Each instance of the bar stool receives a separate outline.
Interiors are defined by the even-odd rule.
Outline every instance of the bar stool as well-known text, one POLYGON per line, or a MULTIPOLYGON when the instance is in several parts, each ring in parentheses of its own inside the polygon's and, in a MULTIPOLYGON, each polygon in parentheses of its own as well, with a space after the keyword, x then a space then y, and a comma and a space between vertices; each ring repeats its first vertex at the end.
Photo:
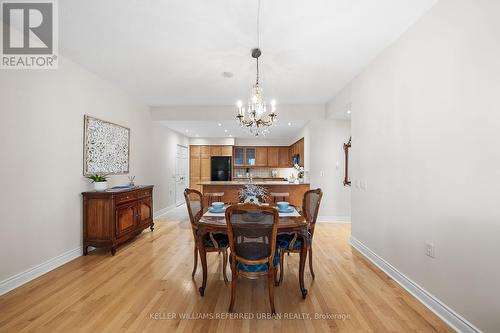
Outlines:
POLYGON ((270 193, 271 196, 274 203, 276 203, 282 201, 288 201, 289 199, 290 194, 285 192, 286 193, 270 193))
POLYGON ((224 192, 216 192, 212 193, 207 193, 205 194, 208 200, 208 205, 211 206, 213 202, 223 202, 223 200, 224 192))

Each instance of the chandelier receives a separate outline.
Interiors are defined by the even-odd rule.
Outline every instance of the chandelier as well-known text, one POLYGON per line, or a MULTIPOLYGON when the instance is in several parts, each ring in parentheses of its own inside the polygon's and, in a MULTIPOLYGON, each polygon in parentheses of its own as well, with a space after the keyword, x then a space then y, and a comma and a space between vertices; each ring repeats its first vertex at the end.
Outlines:
MULTIPOLYGON (((271 101, 270 105, 267 105, 262 94, 262 89, 259 84, 259 58, 262 53, 259 47, 250 50, 252 58, 256 59, 256 81, 252 88, 252 94, 245 109, 241 100, 237 102, 238 113, 236 117, 240 127, 255 136, 264 136, 269 133, 270 127, 275 126, 277 121, 276 104, 274 100, 271 101)), ((258 2, 257 27, 257 43, 259 46, 259 32, 260 0, 258 2)))

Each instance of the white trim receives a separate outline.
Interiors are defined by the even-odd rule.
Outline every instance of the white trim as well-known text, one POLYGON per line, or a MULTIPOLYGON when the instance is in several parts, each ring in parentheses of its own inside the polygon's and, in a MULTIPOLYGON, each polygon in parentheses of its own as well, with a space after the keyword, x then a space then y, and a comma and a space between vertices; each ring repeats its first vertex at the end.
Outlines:
POLYGON ((153 215, 153 219, 157 219, 166 214, 171 210, 177 207, 176 206, 175 204, 156 211, 153 215))
MULTIPOLYGON (((23 272, 17 274, 0 282, 0 296, 31 281, 59 267, 81 256, 82 256, 82 247, 80 247, 73 249, 33 267, 23 272)), ((156 219, 164 215, 169 211, 175 208, 177 206, 173 205, 156 211, 153 215, 155 220, 156 219)))
POLYGON ((349 216, 323 216, 319 215, 317 219, 317 222, 324 223, 351 223, 351 217, 349 216))
POLYGON ((0 296, 14 289, 19 287, 24 284, 33 280, 48 272, 53 270, 81 256, 82 256, 82 247, 80 247, 73 249, 33 267, 23 272, 17 274, 0 282, 0 296))
POLYGON ((405 289, 425 306, 439 317, 456 331, 464 333, 480 333, 480 330, 445 304, 395 268, 393 266, 351 235, 350 239, 351 245, 370 261, 384 272, 401 286, 405 289))

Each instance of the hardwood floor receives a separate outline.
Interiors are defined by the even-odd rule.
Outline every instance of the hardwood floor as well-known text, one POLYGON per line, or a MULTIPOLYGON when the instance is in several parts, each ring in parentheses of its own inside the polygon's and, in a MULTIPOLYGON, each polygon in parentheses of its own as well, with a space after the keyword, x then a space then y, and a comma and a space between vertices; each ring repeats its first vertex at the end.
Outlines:
POLYGON ((253 319, 194 319, 203 315, 214 316, 226 315, 230 297, 230 285, 224 284, 221 272, 223 257, 213 253, 208 254, 208 280, 205 298, 196 292, 202 279, 200 266, 193 282, 191 278, 193 240, 185 206, 154 222, 157 227, 154 232, 146 231, 135 241, 120 248, 114 258, 107 252, 92 252, 86 257, 81 257, 7 294, 0 296, 0 332, 117 332, 134 332, 138 331, 157 332, 268 332, 272 331, 303 332, 453 332, 449 327, 350 246, 348 242, 350 224, 320 224, 316 227, 314 257, 316 278, 313 282, 306 267, 306 286, 309 291, 307 299, 303 301, 298 286, 298 255, 286 256, 285 278, 282 286, 275 288, 276 311, 284 318, 279 320, 257 320, 257 315, 270 312, 265 279, 253 280, 241 279, 238 283, 238 295, 234 312, 249 316, 254 315, 253 319), (314 317, 318 315, 331 317, 321 320, 314 317), (306 319, 292 319, 304 315, 306 319), (182 314, 191 317, 181 319, 182 314))

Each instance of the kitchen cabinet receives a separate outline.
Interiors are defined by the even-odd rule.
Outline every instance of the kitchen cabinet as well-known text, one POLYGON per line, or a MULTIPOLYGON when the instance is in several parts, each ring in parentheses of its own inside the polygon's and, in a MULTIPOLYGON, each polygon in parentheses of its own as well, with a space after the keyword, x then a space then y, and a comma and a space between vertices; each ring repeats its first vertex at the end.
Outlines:
POLYGON ((234 147, 234 165, 237 166, 243 166, 245 162, 245 148, 243 147, 234 147))
POLYGON ((196 146, 192 145, 191 147, 190 145, 190 156, 192 156, 199 157, 200 155, 201 146, 196 146))
POLYGON ((203 158, 210 158, 211 154, 211 150, 210 146, 200 146, 200 157, 203 158))
POLYGON ((299 165, 304 167, 304 157, 305 159, 304 150, 304 137, 296 142, 291 146, 290 147, 290 162, 292 167, 293 165, 293 161, 292 161, 295 156, 298 155, 300 156, 300 161, 299 165))
POLYGON ((245 165, 254 166, 256 162, 256 148, 254 147, 246 147, 245 150, 245 165))
POLYGON ((210 146, 210 156, 221 156, 222 154, 222 147, 220 146, 210 146))
POLYGON ((221 156, 232 156, 233 148, 232 146, 222 146, 221 149, 221 156))
POLYGON ((190 177, 193 178, 197 177, 201 177, 201 168, 200 170, 201 165, 201 161, 200 157, 191 156, 190 161, 190 177))
POLYGON ((206 179, 207 177, 209 181, 210 180, 211 174, 211 159, 209 158, 201 158, 200 161, 200 177, 206 179))
POLYGON ((289 147, 280 147, 278 148, 279 152, 278 151, 279 158, 278 167, 285 168, 291 167, 291 159, 290 154, 289 147))
POLYGON ((256 147, 255 150, 255 165, 258 166, 268 166, 268 148, 266 147, 256 147))
POLYGON ((267 166, 272 167, 279 167, 279 149, 281 148, 275 147, 269 147, 267 150, 267 166))

